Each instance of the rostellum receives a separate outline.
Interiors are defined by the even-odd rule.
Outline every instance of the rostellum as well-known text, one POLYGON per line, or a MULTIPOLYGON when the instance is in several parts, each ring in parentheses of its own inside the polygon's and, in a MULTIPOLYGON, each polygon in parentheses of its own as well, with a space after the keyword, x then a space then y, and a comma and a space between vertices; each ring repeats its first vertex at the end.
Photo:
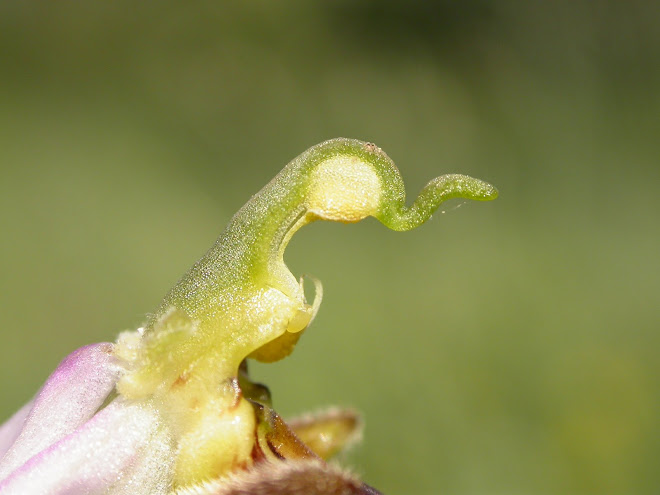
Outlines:
POLYGON ((76 350, 60 364, 33 399, 0 427, 0 495, 102 494, 251 495, 334 495, 379 493, 354 476, 325 461, 354 438, 360 425, 354 412, 337 410, 285 423, 272 408, 268 388, 249 380, 246 359, 272 362, 287 357, 316 314, 321 298, 320 284, 316 282, 316 298, 310 305, 305 298, 302 279, 297 280, 283 262, 283 252, 295 231, 316 219, 351 223, 372 216, 391 229, 401 231, 412 229, 429 219, 440 203, 453 197, 487 201, 498 196, 494 186, 464 175, 445 175, 428 182, 410 208, 406 206, 404 186, 397 167, 383 151, 371 143, 341 138, 317 144, 292 161, 236 214, 210 250, 185 274, 138 330, 120 333, 116 343, 97 343, 76 350))

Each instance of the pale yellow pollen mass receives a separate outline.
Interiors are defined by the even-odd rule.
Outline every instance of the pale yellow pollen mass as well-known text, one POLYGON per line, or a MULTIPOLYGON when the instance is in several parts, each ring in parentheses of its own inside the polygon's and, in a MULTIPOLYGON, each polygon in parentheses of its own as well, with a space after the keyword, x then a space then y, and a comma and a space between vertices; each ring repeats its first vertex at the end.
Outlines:
POLYGON ((307 205, 310 212, 325 220, 345 222, 356 222, 377 212, 380 203, 381 189, 381 183, 372 166, 354 156, 340 155, 329 159, 317 166, 312 175, 307 205))

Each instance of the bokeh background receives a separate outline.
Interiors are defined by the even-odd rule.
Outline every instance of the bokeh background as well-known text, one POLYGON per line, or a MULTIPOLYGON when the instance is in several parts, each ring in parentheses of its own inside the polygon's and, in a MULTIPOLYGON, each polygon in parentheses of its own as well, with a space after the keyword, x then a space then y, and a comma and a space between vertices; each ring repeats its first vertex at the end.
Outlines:
POLYGON ((372 220, 349 226, 318 222, 297 234, 285 257, 294 274, 312 273, 324 282, 325 299, 318 317, 290 359, 254 370, 271 387, 278 411, 288 416, 334 404, 355 406, 366 416, 365 442, 343 461, 387 494, 651 494, 660 487, 660 345, 660 195, 660 9, 656 2, 524 2, 250 1, 242 2, 0 2, 0 393, 0 416, 5 417, 30 398, 57 363, 70 351, 92 341, 112 340, 119 330, 136 327, 178 277, 207 249, 233 213, 291 159, 314 143, 339 135, 377 142, 399 165, 411 197, 433 176, 449 172, 467 173, 497 184, 502 197, 493 203, 449 203, 427 225, 407 234, 393 233, 372 220))

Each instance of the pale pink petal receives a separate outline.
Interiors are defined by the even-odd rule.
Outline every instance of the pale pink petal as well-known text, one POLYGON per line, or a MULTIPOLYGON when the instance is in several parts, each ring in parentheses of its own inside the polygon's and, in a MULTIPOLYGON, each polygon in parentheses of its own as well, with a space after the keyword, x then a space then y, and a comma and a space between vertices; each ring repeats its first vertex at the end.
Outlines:
POLYGON ((170 489, 167 480, 171 479, 171 444, 167 430, 162 424, 156 410, 148 405, 126 404, 118 400, 110 404, 75 432, 66 437, 31 459, 0 483, 0 494, 5 495, 84 495, 105 494, 166 495, 170 489), (145 470, 149 470, 150 480, 145 480, 145 470))
POLYGON ((22 430, 26 419, 33 405, 33 401, 31 401, 26 404, 4 423, 0 428, 0 459, 14 442, 22 430))
POLYGON ((63 361, 48 379, 35 398, 33 406, 25 420, 24 426, 17 439, 7 451, 0 462, 0 481, 32 457, 73 431, 90 418, 97 411, 114 387, 120 371, 112 356, 112 344, 101 343, 87 346, 76 350, 63 361))
POLYGON ((130 468, 122 472, 117 483, 113 484, 106 494, 110 495, 150 495, 171 494, 172 478, 171 465, 174 458, 173 445, 169 432, 166 428, 159 428, 142 447, 135 458, 130 468))

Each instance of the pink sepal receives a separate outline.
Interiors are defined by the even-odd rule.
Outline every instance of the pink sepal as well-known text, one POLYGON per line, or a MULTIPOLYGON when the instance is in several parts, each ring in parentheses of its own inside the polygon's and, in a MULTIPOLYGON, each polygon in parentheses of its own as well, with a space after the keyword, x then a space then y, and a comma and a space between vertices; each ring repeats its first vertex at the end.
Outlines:
MULTIPOLYGON (((72 432, 92 417, 113 389, 118 378, 120 370, 114 361, 112 354, 112 344, 106 343, 87 345, 75 351, 62 361, 46 382, 35 398, 32 408, 25 418, 22 429, 11 446, 0 461, 0 481, 6 477, 32 457, 72 432)), ((21 422, 15 415, 10 421, 16 420, 14 427, 21 422)))
POLYGON ((77 430, 32 458, 0 483, 0 494, 5 495, 84 495, 98 494, 129 495, 165 494, 170 487, 172 448, 167 430, 161 425, 156 410, 148 405, 133 404, 127 405, 120 401, 114 401, 77 430))
POLYGON ((0 459, 12 445, 18 437, 24 426, 25 421, 29 413, 33 406, 33 400, 32 400, 26 404, 4 423, 0 428, 0 459))

